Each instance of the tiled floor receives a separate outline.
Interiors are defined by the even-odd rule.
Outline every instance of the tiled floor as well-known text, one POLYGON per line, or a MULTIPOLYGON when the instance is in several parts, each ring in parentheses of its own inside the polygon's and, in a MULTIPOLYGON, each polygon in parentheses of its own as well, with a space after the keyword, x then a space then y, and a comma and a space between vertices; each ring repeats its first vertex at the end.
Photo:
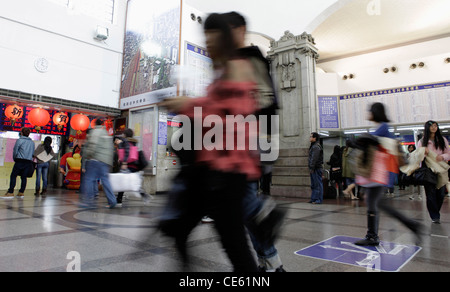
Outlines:
MULTIPOLYGON (((35 198, 32 191, 26 191, 24 199, 0 200, 0 271, 64 271, 78 268, 82 271, 181 271, 180 259, 173 246, 172 240, 156 232, 155 225, 167 197, 159 194, 147 205, 137 199, 124 200, 123 207, 110 210, 102 207, 106 204, 106 200, 102 194, 98 201, 99 209, 81 209, 77 207, 78 197, 75 191, 59 190, 50 190, 46 198, 35 198)), ((277 202, 289 211, 280 237, 276 245, 285 269, 289 272, 330 272, 335 271, 364 272, 368 269, 364 266, 340 263, 337 258, 324 259, 294 254, 302 250, 338 235, 357 238, 366 234, 366 210, 364 202, 341 199, 337 200, 327 200, 321 205, 313 205, 304 200, 285 199, 277 202)), ((430 271, 450 271, 450 198, 446 198, 442 211, 441 225, 431 224, 424 201, 409 200, 407 191, 396 191, 396 196, 391 199, 394 206, 409 216, 423 223, 425 234, 420 245, 421 251, 404 261, 400 271, 405 272, 430 271)), ((194 259, 192 269, 199 272, 218 271, 230 271, 231 267, 220 246, 219 239, 212 224, 201 224, 194 230, 189 243, 189 250, 194 259)), ((386 215, 381 215, 380 234, 381 240, 403 246, 415 245, 415 237, 401 224, 386 215)), ((337 252, 356 252, 353 247, 342 247, 330 247, 337 252)))

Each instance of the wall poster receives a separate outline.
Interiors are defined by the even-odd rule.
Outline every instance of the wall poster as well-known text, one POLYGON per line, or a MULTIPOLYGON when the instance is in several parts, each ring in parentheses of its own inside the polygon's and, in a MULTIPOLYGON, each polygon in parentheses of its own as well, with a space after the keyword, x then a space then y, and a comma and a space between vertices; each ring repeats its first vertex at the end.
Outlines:
POLYGON ((182 82, 183 94, 186 96, 194 97, 205 96, 206 94, 206 89, 211 83, 213 79, 213 62, 205 48, 186 42, 185 49, 185 69, 182 73, 188 76, 183 76, 181 79, 185 82, 182 82))
MULTIPOLYGON (((128 8, 124 49, 124 55, 121 90, 120 96, 121 100, 121 109, 125 99, 141 96, 137 101, 146 101, 147 105, 156 102, 152 99, 146 100, 145 95, 151 92, 156 92, 160 90, 169 88, 176 87, 176 81, 172 77, 175 67, 179 62, 179 42, 180 36, 181 0, 167 0, 163 1, 149 0, 132 0, 128 2, 128 8)), ((145 105, 141 103, 137 104, 135 99, 133 99, 134 105, 139 106, 145 105)))

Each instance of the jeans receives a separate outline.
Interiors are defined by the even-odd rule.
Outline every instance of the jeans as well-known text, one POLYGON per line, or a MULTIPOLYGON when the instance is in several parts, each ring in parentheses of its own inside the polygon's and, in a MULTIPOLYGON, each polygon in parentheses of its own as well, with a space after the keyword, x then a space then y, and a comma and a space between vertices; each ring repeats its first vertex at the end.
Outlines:
POLYGON ((323 201, 323 183, 322 179, 323 169, 316 169, 311 171, 310 170, 311 186, 312 191, 311 198, 311 202, 321 204, 323 201))
POLYGON ((19 192, 19 193, 23 193, 25 191, 27 183, 27 175, 32 163, 32 160, 17 159, 13 167, 13 169, 10 176, 10 186, 8 192, 9 193, 13 193, 16 185, 16 180, 17 176, 21 176, 21 186, 19 192))
POLYGON ((36 173, 36 190, 39 190, 40 188, 41 176, 42 176, 43 185, 43 189, 47 189, 48 178, 49 162, 44 162, 46 163, 41 163, 37 164, 36 173))
POLYGON ((260 197, 257 197, 258 182, 247 182, 246 192, 243 200, 243 204, 244 220, 248 230, 250 238, 254 248, 257 253, 258 258, 261 266, 261 261, 264 265, 268 264, 274 268, 276 268, 282 265, 281 261, 278 256, 278 253, 274 245, 268 246, 258 241, 252 232, 252 228, 250 224, 251 219, 258 214, 258 212, 262 209, 263 201, 260 197))
POLYGON ((436 189, 436 185, 429 184, 425 184, 424 187, 426 195, 427 201, 427 208, 430 216, 432 220, 439 220, 440 218, 440 210, 443 204, 445 197, 445 190, 446 186, 444 186, 440 189, 436 189))
POLYGON ((116 198, 112 190, 109 179, 109 174, 110 166, 105 163, 95 160, 88 160, 86 166, 86 172, 84 176, 83 191, 81 198, 81 202, 89 206, 93 206, 94 199, 95 195, 95 184, 97 183, 97 179, 100 179, 102 182, 103 189, 107 198, 109 206, 114 207, 117 203, 116 198))

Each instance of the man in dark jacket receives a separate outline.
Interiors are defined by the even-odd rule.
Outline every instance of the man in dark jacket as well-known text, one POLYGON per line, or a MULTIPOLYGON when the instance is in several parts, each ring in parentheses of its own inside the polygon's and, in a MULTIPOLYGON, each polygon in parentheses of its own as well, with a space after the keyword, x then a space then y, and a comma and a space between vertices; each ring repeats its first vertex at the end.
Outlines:
POLYGON ((314 132, 315 133, 311 133, 310 139, 311 145, 309 149, 309 153, 308 166, 310 171, 311 185, 312 192, 311 197, 310 203, 317 204, 321 204, 323 200, 323 183, 322 179, 323 169, 323 150, 320 144, 320 137, 318 133, 314 132))
POLYGON ((15 162, 10 178, 10 186, 6 194, 0 198, 6 199, 10 199, 14 198, 14 189, 16 185, 16 179, 20 174, 21 180, 21 186, 18 194, 17 195, 18 198, 23 198, 27 183, 27 177, 33 165, 32 163, 35 147, 34 143, 29 136, 30 132, 31 132, 29 128, 22 128, 18 138, 13 149, 13 158, 15 162))

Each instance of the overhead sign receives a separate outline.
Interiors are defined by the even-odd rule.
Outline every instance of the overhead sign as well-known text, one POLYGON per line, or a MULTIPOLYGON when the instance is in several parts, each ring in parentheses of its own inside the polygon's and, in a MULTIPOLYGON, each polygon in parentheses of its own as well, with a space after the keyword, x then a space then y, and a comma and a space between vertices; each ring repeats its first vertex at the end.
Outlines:
POLYGON ((397 272, 413 258, 421 249, 421 247, 404 244, 385 242, 381 242, 379 246, 364 247, 356 245, 353 243, 361 239, 343 236, 336 236, 295 252, 296 255, 309 257, 329 261, 361 267, 371 271, 397 272))

